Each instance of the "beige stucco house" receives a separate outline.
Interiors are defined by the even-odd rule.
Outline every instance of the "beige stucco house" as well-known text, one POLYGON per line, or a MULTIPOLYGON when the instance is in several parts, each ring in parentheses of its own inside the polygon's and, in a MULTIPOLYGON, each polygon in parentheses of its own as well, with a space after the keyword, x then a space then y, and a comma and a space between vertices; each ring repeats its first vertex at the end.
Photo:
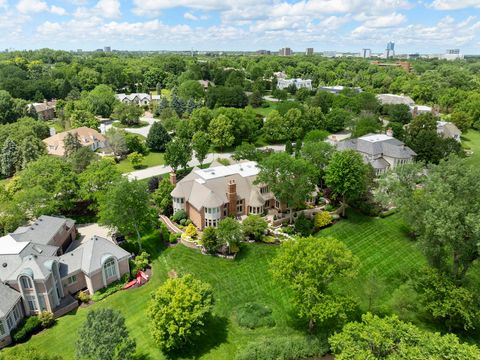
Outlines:
POLYGON ((91 294, 117 280, 124 274, 129 272, 129 260, 130 254, 109 240, 94 236, 73 249, 72 243, 77 234, 75 223, 72 219, 49 216, 42 216, 32 224, 19 228, 14 232, 0 238, 0 348, 11 343, 11 332, 25 316, 35 315, 45 310, 60 316, 77 307, 79 302, 71 296, 80 290, 87 290, 91 294))
POLYGON ((63 156, 65 155, 64 141, 68 134, 76 135, 81 145, 85 147, 89 147, 93 151, 100 149, 105 147, 107 142, 105 137, 97 131, 93 129, 86 127, 82 127, 55 134, 43 140, 44 144, 45 143, 47 150, 50 155, 63 156))

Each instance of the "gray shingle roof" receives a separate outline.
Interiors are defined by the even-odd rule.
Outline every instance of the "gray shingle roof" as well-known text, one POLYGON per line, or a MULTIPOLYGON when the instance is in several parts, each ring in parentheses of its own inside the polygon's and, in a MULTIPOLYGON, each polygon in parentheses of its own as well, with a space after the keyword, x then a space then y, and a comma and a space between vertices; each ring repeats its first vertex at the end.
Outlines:
POLYGON ((58 217, 51 216, 47 216, 43 215, 37 219, 34 223, 29 226, 20 227, 11 234, 17 241, 22 242, 32 242, 37 244, 41 244, 48 245, 53 238, 57 233, 63 226, 71 227, 74 223, 72 220, 58 217))
POLYGON ((20 300, 21 296, 20 293, 14 290, 8 286, 0 282, 0 318, 5 317, 11 310, 20 300))
POLYGON ((349 139, 337 143, 337 149, 339 150, 352 149, 364 154, 375 157, 378 156, 387 156, 399 159, 409 159, 416 155, 416 153, 408 147, 404 145, 404 143, 392 137, 380 134, 368 134, 359 138, 349 139), (373 138, 375 140, 368 141, 373 138))
POLYGON ((61 276, 64 277, 68 274, 80 270, 87 274, 90 274, 102 268, 102 259, 106 256, 113 256, 118 259, 121 259, 129 257, 129 253, 109 240, 98 236, 94 236, 74 250, 65 254, 60 257, 60 268, 61 276))

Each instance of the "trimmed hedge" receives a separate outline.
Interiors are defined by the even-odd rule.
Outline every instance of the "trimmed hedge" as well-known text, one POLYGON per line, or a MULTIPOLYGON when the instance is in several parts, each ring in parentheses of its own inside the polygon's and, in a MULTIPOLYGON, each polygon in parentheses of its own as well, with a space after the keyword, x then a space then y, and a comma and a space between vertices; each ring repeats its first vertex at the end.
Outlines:
POLYGON ((42 323, 38 316, 32 316, 27 318, 22 320, 22 321, 17 327, 17 328, 12 331, 12 336, 13 340, 17 343, 21 343, 27 341, 33 334, 37 333, 42 330, 42 323))
POLYGON ((250 343, 244 348, 237 353, 236 360, 276 360, 280 359, 285 360, 297 360, 312 357, 320 357, 326 354, 328 350, 328 345, 326 341, 322 341, 314 337, 305 337, 296 335, 298 336, 291 336, 268 338, 264 338, 258 341, 250 343))
POLYGON ((128 273, 123 275, 121 279, 112 283, 105 288, 99 290, 94 293, 91 297, 92 300, 96 302, 100 301, 120 290, 122 290, 123 286, 126 282, 130 280, 130 277, 128 273))

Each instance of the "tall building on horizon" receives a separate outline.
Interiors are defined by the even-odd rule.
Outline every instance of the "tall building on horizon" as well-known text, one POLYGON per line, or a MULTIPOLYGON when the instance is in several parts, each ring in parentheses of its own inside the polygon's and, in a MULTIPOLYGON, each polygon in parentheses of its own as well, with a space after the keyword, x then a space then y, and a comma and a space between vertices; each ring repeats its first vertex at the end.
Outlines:
POLYGON ((313 55, 314 53, 314 48, 306 48, 305 55, 313 55))
POLYGON ((390 58, 395 56, 395 43, 392 41, 391 41, 387 43, 386 53, 385 54, 386 58, 390 58))
POLYGON ((279 55, 282 56, 288 56, 292 55, 292 51, 291 48, 287 47, 285 48, 283 48, 279 50, 279 55))
POLYGON ((104 48, 104 52, 111 52, 111 47, 109 46, 105 46, 104 48))
POLYGON ((456 55, 460 54, 460 49, 447 49, 446 52, 446 54, 453 54, 451 55, 455 54, 456 55))
POLYGON ((362 57, 365 58, 370 58, 371 56, 371 49, 367 48, 363 48, 365 49, 362 49, 362 57))

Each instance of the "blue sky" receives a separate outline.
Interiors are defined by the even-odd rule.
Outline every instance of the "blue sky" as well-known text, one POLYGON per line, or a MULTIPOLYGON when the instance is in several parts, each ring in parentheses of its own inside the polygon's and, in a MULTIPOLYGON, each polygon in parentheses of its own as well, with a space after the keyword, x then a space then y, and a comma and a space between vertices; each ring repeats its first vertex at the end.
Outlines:
POLYGON ((0 0, 0 48, 31 49, 46 47, 69 50, 78 48, 89 50, 109 46, 116 49, 129 50, 249 50, 265 49, 277 50, 281 47, 290 47, 295 51, 302 51, 307 47, 314 47, 316 51, 332 50, 343 51, 359 51, 363 48, 371 48, 373 52, 381 52, 389 40, 395 41, 397 53, 442 53, 448 48, 460 48, 464 54, 480 54, 480 0, 434 0, 424 1, 400 0, 160 0, 0 0))

